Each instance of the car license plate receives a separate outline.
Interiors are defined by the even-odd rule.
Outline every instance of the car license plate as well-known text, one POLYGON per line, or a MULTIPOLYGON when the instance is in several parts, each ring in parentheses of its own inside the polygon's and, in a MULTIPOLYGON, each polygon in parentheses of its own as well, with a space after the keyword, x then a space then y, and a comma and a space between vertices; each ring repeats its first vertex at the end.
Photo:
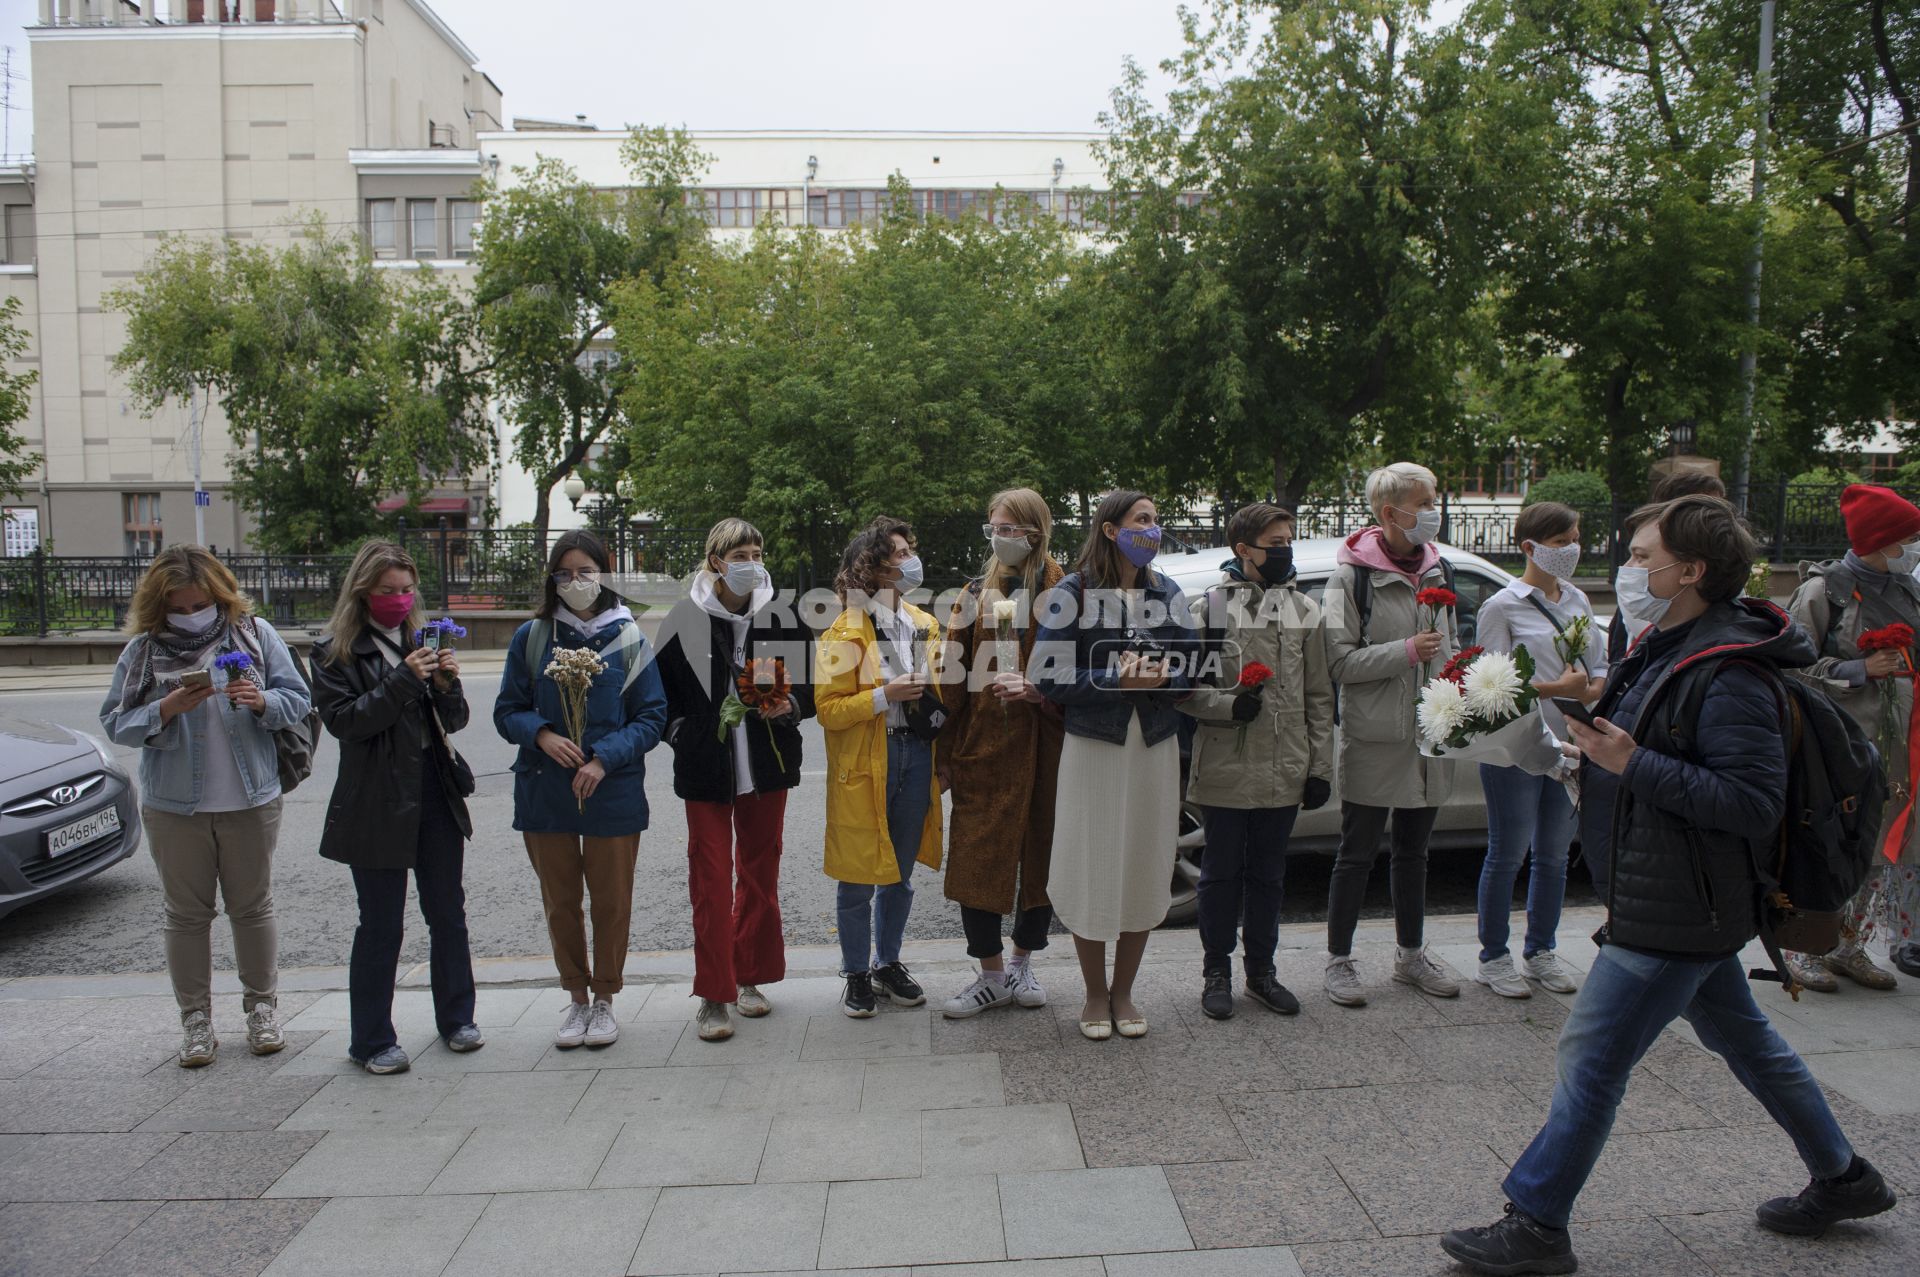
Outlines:
POLYGON ((48 834, 48 857, 57 857, 92 842, 119 832, 121 825, 120 813, 113 807, 108 807, 70 824, 51 830, 48 834))

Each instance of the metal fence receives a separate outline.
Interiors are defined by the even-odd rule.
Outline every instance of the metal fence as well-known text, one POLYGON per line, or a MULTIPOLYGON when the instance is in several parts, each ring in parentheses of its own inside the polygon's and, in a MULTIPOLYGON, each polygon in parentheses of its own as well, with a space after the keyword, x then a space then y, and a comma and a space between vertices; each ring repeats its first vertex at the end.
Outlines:
MULTIPOLYGON (((538 598, 548 548, 558 529, 541 538, 529 529, 402 528, 396 534, 419 563, 421 600, 432 611, 527 610, 538 598)), ((0 559, 0 634, 19 636, 120 628, 137 583, 151 560, 142 556, 55 556, 38 550, 31 556, 0 559)), ((217 551, 264 616, 281 626, 306 627, 323 623, 337 598, 350 558, 339 555, 274 555, 217 551)), ((1767 557, 1777 562, 1836 557, 1847 548, 1836 486, 1756 483, 1749 516, 1767 557)), ((655 527, 623 524, 600 530, 617 573, 684 576, 701 564, 707 526, 655 527)), ((917 521, 915 527, 930 586, 938 591, 977 573, 986 555, 977 513, 917 521)), ((1443 500, 1443 541, 1516 568, 1521 557, 1512 535, 1515 508, 1443 500)), ((831 583, 842 549, 855 530, 842 522, 821 520, 794 536, 796 561, 772 564, 780 585, 803 589, 831 583)), ((1595 570, 1622 562, 1626 546, 1617 529, 1634 504, 1618 501, 1581 512, 1587 563, 1595 570)), ((1298 527, 1301 537, 1343 536, 1372 522, 1363 500, 1302 505, 1298 527)), ((1224 518, 1167 523, 1165 547, 1172 552, 1221 546, 1225 540, 1224 518)), ((1057 558, 1070 563, 1085 534, 1078 520, 1062 518, 1055 526, 1052 549, 1057 558)))

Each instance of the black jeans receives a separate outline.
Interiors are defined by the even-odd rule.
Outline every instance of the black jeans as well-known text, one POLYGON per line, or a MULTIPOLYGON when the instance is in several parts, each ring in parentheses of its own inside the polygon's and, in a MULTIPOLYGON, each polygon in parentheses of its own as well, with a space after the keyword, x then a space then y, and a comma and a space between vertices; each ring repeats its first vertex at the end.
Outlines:
POLYGON ((1398 943, 1403 948, 1417 948, 1423 940, 1428 844, 1438 813, 1437 807, 1390 808, 1343 802, 1341 840, 1330 883, 1328 913, 1328 950, 1335 956, 1349 956, 1370 873, 1378 855, 1380 840, 1392 816, 1390 881, 1398 943))
MULTIPOLYGON (((423 761, 421 817, 414 870, 421 910, 430 931, 430 975, 437 1027, 443 1038, 473 1022, 476 995, 464 909, 463 866, 465 840, 451 813, 433 757, 423 761)), ((351 950, 349 977, 351 1038, 348 1054, 362 1062, 398 1043, 390 1011, 404 931, 407 870, 356 868, 352 870, 360 914, 351 950)))
MULTIPOLYGON (((977 959, 999 956, 1003 951, 1002 931, 1003 915, 969 906, 961 906, 961 917, 969 956, 977 959)), ((1015 947, 1032 952, 1045 949, 1048 945, 1048 932, 1053 915, 1050 905, 1040 905, 1015 913, 1012 934, 1015 947)))
POLYGON ((1274 972, 1288 843, 1299 811, 1298 807, 1239 809, 1202 805, 1206 841, 1198 887, 1198 926, 1205 954, 1204 973, 1230 975, 1237 928, 1241 931, 1244 970, 1249 976, 1274 972))

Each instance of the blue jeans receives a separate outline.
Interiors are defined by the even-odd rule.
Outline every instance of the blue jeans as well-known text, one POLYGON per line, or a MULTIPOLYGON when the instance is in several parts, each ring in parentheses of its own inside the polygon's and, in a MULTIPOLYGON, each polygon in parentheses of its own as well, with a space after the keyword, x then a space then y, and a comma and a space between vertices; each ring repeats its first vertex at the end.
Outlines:
POLYGON ((1202 805, 1206 842, 1197 892, 1198 926, 1204 949, 1203 974, 1230 975, 1238 928, 1246 975, 1274 973, 1288 844, 1300 807, 1237 809, 1202 805))
POLYGON ((932 747, 911 735, 888 735, 888 765, 886 785, 886 822, 899 870, 899 882, 880 886, 841 882, 837 889, 838 930, 845 974, 897 963, 913 896, 911 876, 918 853, 922 829, 932 800, 932 747))
POLYGON ((1485 796, 1489 824, 1488 845, 1478 886, 1478 926, 1482 963, 1509 953, 1509 920, 1514 882, 1531 846, 1532 866, 1527 902, 1527 925, 1523 954, 1526 958, 1556 948, 1556 934, 1564 902, 1568 853, 1574 830, 1574 809, 1564 786, 1557 779, 1529 774, 1516 767, 1479 766, 1485 796))
POLYGON ((1840 1130, 1820 1088, 1798 1055, 1780 1038, 1755 1002, 1738 956, 1698 963, 1658 958, 1608 945, 1601 950, 1558 1041, 1558 1078, 1547 1122, 1512 1168, 1502 1188, 1517 1208, 1548 1227, 1565 1228, 1576 1198, 1604 1147, 1633 1069, 1668 1023, 1682 1016, 1787 1133, 1812 1177, 1835 1177, 1850 1166, 1854 1150, 1840 1130))

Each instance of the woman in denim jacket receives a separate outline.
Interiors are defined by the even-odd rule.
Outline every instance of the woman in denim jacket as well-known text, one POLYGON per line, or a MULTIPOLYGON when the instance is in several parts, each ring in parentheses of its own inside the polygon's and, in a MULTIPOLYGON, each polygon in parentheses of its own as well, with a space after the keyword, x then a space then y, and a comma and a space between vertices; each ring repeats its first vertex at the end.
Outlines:
POLYGON ((1176 842, 1180 805, 1177 701, 1190 692, 1192 679, 1182 663, 1194 639, 1191 614, 1179 589, 1149 566, 1162 538, 1155 504, 1141 491, 1119 491, 1102 498, 1075 568, 1043 601, 1031 675, 1046 697, 1064 708, 1066 737, 1061 755, 1048 892, 1056 914, 1073 935, 1087 993, 1079 1027, 1090 1040, 1145 1036, 1147 1025, 1130 996, 1149 932, 1163 920, 1170 903, 1170 858, 1176 842), (1106 973, 1107 943, 1116 945, 1111 980, 1106 973))
POLYGON ((299 723, 310 711, 309 690, 283 641, 266 621, 255 618, 231 571, 201 545, 178 545, 159 552, 136 588, 126 624, 130 636, 98 716, 115 743, 141 749, 142 820, 164 893, 166 962, 183 1023, 182 1068, 210 1065, 218 1045, 211 1019, 211 927, 220 897, 230 918, 251 1051, 258 1056, 280 1051, 285 1039, 276 1021, 277 935, 271 892, 271 863, 281 815, 281 790, 273 732, 299 723))

